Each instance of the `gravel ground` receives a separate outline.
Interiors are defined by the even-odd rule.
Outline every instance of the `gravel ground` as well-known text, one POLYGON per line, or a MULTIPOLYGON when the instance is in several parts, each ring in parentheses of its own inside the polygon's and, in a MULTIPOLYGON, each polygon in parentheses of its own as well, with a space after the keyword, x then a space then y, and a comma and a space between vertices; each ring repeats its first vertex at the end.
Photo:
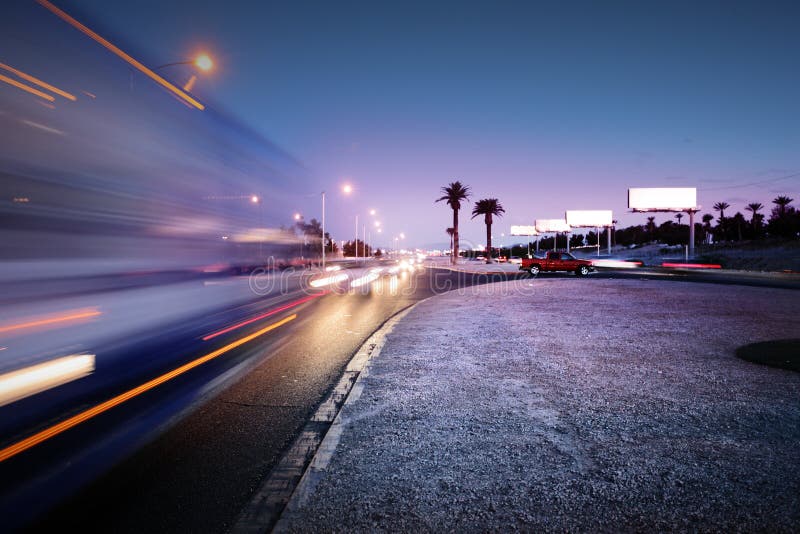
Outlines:
POLYGON ((289 531, 505 531, 509 530, 588 531, 675 530, 686 531, 799 531, 800 522, 800 373, 760 366, 734 358, 736 347, 756 341, 792 337, 800 331, 800 294, 786 290, 661 281, 538 278, 448 293, 421 303, 395 328, 381 354, 372 361, 361 397, 342 408, 342 439, 308 502, 283 517, 289 531))

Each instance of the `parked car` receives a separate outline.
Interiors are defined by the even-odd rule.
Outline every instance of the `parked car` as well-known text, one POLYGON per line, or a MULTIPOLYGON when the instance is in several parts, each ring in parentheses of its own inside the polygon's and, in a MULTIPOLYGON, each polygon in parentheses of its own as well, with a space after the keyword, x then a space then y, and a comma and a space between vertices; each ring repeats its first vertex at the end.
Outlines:
POLYGON ((514 264, 521 265, 522 261, 521 257, 517 256, 511 256, 508 261, 510 262, 508 263, 514 264))

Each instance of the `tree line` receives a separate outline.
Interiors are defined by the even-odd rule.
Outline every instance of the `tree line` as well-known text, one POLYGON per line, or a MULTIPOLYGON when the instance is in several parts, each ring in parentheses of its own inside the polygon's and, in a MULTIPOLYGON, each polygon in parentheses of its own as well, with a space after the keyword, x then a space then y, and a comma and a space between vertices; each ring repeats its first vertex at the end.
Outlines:
MULTIPOLYGON (((800 211, 790 204, 795 200, 784 195, 774 198, 769 216, 765 221, 764 205, 757 202, 749 203, 744 210, 749 211, 749 218, 737 211, 733 216, 727 216, 725 212, 731 206, 726 202, 716 202, 712 209, 718 213, 717 218, 711 213, 702 214, 701 222, 695 222, 695 238, 698 244, 707 243, 732 242, 748 240, 761 240, 769 238, 788 239, 796 239, 800 233, 800 211)), ((650 242, 659 242, 669 245, 686 244, 687 225, 682 223, 685 214, 679 213, 674 216, 675 222, 668 220, 656 226, 654 216, 648 216, 645 225, 638 225, 617 229, 613 236, 616 243, 625 246, 638 245, 650 242)))

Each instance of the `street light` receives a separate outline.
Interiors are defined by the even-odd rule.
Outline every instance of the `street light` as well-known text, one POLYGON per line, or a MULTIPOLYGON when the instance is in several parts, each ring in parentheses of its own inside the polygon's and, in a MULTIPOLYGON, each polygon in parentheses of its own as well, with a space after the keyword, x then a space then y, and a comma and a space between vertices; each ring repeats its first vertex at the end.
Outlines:
POLYGON ((259 226, 258 230, 259 234, 259 260, 263 260, 263 204, 260 197, 254 194, 250 198, 250 202, 253 204, 258 205, 259 209, 259 226))
POLYGON ((205 72, 210 71, 213 67, 213 62, 211 58, 206 54, 199 54, 195 59, 193 63, 196 67, 205 72))
POLYGON ((325 224, 325 197, 326 193, 324 190, 321 192, 322 206, 322 271, 325 272, 326 266, 326 249, 325 224))
POLYGON ((204 72, 208 72, 213 68, 214 64, 212 60, 208 54, 203 53, 193 59, 169 63, 158 66, 152 70, 156 70, 171 66, 182 65, 193 65, 204 72))
MULTIPOLYGON (((158 70, 166 67, 180 65, 192 65, 204 72, 208 72, 213 68, 214 63, 208 54, 202 53, 197 56, 193 59, 169 63, 156 67, 152 70, 158 70)), ((184 91, 191 91, 197 79, 196 75, 192 74, 188 82, 183 87, 184 91)))

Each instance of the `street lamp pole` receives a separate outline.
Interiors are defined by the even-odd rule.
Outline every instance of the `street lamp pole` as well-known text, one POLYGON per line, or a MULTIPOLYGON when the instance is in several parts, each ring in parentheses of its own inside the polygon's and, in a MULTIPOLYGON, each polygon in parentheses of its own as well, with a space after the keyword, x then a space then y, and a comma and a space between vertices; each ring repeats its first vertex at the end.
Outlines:
POLYGON ((322 191, 321 195, 322 197, 322 270, 325 271, 326 265, 326 248, 325 225, 325 191, 322 191))
POLYGON ((358 214, 356 214, 355 217, 355 239, 354 243, 355 251, 355 259, 357 263, 359 257, 358 248, 358 218, 358 214))

